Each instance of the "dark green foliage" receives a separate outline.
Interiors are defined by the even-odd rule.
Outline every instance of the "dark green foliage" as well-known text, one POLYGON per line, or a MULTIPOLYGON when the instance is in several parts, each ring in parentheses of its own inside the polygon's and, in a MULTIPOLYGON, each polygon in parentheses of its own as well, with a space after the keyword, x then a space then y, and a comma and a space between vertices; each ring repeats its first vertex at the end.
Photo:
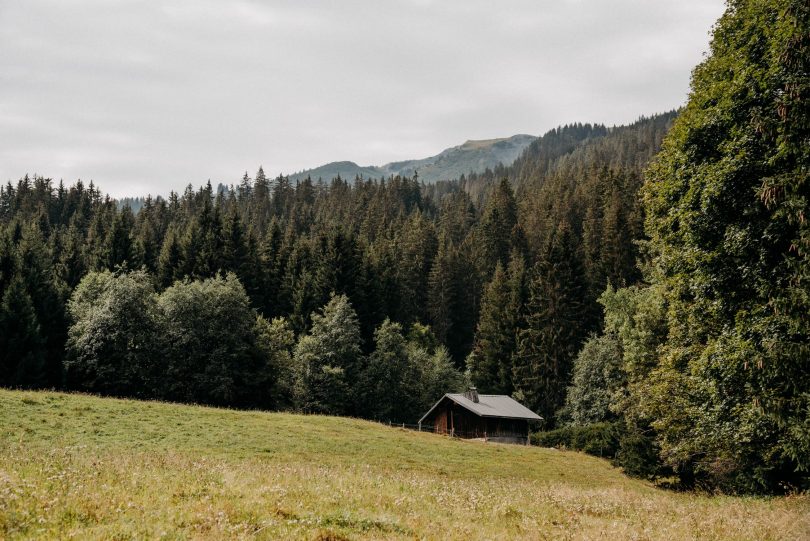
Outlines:
POLYGON ((89 273, 74 291, 68 305, 71 320, 65 364, 69 386, 87 391, 120 396, 153 396, 154 379, 159 371, 157 363, 165 353, 159 350, 162 343, 158 341, 157 302, 151 277, 143 271, 115 274, 107 271, 89 273))
POLYGON ((174 231, 170 231, 164 239, 158 260, 157 275, 158 283, 163 287, 167 287, 176 281, 182 279, 183 274, 182 257, 181 247, 174 231))
POLYGON ((553 419, 555 412, 562 406, 574 358, 584 340, 586 331, 585 288, 582 269, 573 234, 568 225, 564 223, 559 226, 546 257, 536 265, 532 272, 524 324, 518 335, 516 351, 512 361, 513 378, 516 397, 547 420, 553 419))
POLYGON ((531 443, 535 445, 576 450, 584 452, 591 455, 608 458, 615 458, 619 453, 622 430, 619 424, 608 422, 603 422, 586 425, 566 427, 544 432, 539 432, 531 434, 531 443))
POLYGON ((489 274, 496 264, 507 265, 513 248, 513 235, 518 222, 517 207, 512 189, 507 178, 503 178, 493 191, 488 200, 481 219, 479 244, 478 248, 483 254, 482 266, 485 273, 489 274))
MULTIPOLYGON (((619 449, 614 461, 629 475, 649 479, 653 479, 673 474, 671 470, 660 462, 660 448, 657 444, 652 433, 644 433, 626 426, 618 425, 623 428, 619 442, 619 449)), ((691 487, 691 476, 686 472, 681 472, 680 476, 682 485, 686 488, 691 487)))
POLYGON ((190 282, 178 282, 159 295, 155 291, 152 277, 143 270, 113 273, 107 271, 90 273, 81 282, 72 295, 69 308, 73 323, 70 327, 66 365, 69 387, 105 394, 244 407, 267 407, 288 404, 291 391, 291 361, 292 334, 282 320, 268 322, 256 316, 242 287, 235 275, 190 282))
POLYGON ((364 400, 363 414, 378 420, 392 422, 416 423, 435 401, 448 392, 459 392, 467 388, 469 382, 454 365, 446 347, 436 345, 436 340, 429 328, 415 324, 405 338, 401 324, 387 320, 375 331, 375 348, 369 357, 366 367, 362 375, 362 393, 364 400))
POLYGON ((296 407, 300 410, 311 413, 321 413, 338 415, 352 413, 357 410, 357 389, 359 378, 363 368, 359 324, 357 316, 345 295, 334 296, 320 312, 312 313, 312 327, 309 334, 301 336, 295 349, 294 358, 295 381, 294 394, 296 407))
POLYGON ((658 457, 659 450, 652 438, 638 431, 630 430, 620 421, 587 424, 579 426, 568 426, 545 432, 538 432, 531 435, 531 443, 535 445, 581 451, 591 455, 610 459, 616 465, 622 468, 627 475, 648 479, 671 475, 671 471, 661 466, 658 457))
POLYGON ((295 337, 289 322, 282 318, 274 318, 271 322, 260 316, 256 320, 257 345, 266 359, 265 373, 275 378, 272 384, 261 394, 261 403, 275 409, 291 409, 294 403, 295 368, 293 363, 292 352, 295 345, 295 337))
POLYGON ((364 412, 371 418, 385 421, 404 422, 413 422, 420 417, 420 402, 419 373, 409 354, 407 341, 403 335, 401 324, 386 320, 375 332, 375 349, 369 357, 363 376, 364 412))
POLYGON ((514 391, 513 380, 512 359, 515 354, 517 346, 517 335, 521 323, 520 319, 525 301, 526 293, 523 258, 515 251, 507 273, 498 261, 492 280, 485 290, 482 300, 481 313, 476 331, 474 348, 467 360, 467 365, 471 379, 481 392, 493 394, 510 394, 514 391))
MULTIPOLYGON (((13 365, 37 366, 38 375, 33 379, 19 375, 8 378, 22 377, 28 381, 25 386, 58 386, 62 384, 62 357, 67 324, 64 316, 65 286, 56 273, 52 262, 51 247, 45 244, 41 228, 49 225, 41 223, 14 224, 8 236, 0 239, 0 293, 14 284, 14 292, 9 298, 10 306, 15 306, 24 312, 20 314, 20 321, 15 321, 12 307, 6 314, 9 335, 5 340, 7 362, 13 365), (28 313, 29 302, 33 312, 33 321, 28 313), (32 324, 34 320, 38 329, 34 334, 32 324), (33 348, 29 353, 29 345, 33 348)), ((42 213, 38 211, 38 216, 43 217, 42 213)))
POLYGON ((586 342, 574 361, 572 379, 572 384, 568 387, 565 404, 558 416, 562 422, 579 426, 614 420, 616 415, 610 408, 617 400, 617 394, 625 383, 623 369, 623 354, 618 338, 611 333, 600 336, 593 336, 586 342))
POLYGON ((709 57, 694 71, 690 98, 651 169, 644 194, 653 263, 647 279, 658 287, 667 305, 667 338, 661 345, 649 383, 632 396, 638 409, 653 417, 663 459, 680 472, 726 490, 770 491, 808 485, 810 466, 810 285, 810 221, 806 220, 810 198, 810 108, 810 6, 803 0, 733 0, 715 29, 709 57))
POLYGON ((410 339, 409 344, 409 352, 410 361, 414 365, 419 377, 418 390, 419 405, 416 416, 404 421, 414 423, 423 414, 440 398, 447 392, 461 392, 469 388, 470 383, 467 377, 456 368, 448 351, 443 345, 431 352, 410 339))
POLYGON ((114 213, 114 214, 106 240, 104 248, 104 254, 100 263, 105 268, 112 270, 121 266, 127 263, 131 264, 135 262, 135 248, 132 236, 132 232, 134 224, 134 216, 131 209, 126 205, 120 213, 114 213))
POLYGON ((224 277, 219 276, 201 281, 177 282, 158 297, 160 332, 163 337, 165 372, 162 395, 169 400, 220 405, 229 405, 246 407, 263 405, 269 402, 268 390, 275 384, 275 369, 266 357, 268 346, 257 342, 256 313, 251 308, 247 294, 236 276, 230 273, 224 277))
POLYGON ((0 329, 4 329, 0 336, 0 386, 13 387, 40 387, 46 382, 45 359, 45 345, 35 310, 22 278, 18 275, 11 280, 0 302, 0 329))

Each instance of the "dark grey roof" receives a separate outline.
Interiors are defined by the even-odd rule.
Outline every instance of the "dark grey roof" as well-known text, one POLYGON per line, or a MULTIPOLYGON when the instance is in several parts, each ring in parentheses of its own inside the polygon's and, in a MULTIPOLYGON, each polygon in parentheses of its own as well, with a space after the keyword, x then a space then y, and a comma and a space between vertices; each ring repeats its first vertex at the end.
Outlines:
POLYGON ((541 417, 510 397, 505 395, 489 395, 479 394, 479 402, 474 402, 468 398, 463 394, 457 394, 447 393, 419 420, 421 422, 432 413, 435 408, 441 403, 444 398, 448 398, 457 404, 482 417, 491 417, 536 420, 543 420, 541 417))

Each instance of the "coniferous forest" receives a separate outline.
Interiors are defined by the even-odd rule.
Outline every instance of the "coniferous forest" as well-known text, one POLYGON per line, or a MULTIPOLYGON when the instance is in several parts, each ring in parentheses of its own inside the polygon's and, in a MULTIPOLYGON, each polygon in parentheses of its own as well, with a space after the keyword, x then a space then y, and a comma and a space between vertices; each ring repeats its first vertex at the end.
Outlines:
POLYGON ((681 110, 641 119, 629 126, 574 124, 552 130, 533 142, 514 164, 428 185, 413 177, 290 180, 266 175, 261 167, 232 186, 188 186, 184 192, 137 200, 137 207, 105 196, 101 186, 26 176, 0 190, 0 387, 48 388, 231 407, 273 409, 365 417, 382 421, 413 423, 443 394, 474 385, 483 393, 509 394, 546 419, 538 443, 604 451, 629 473, 647 478, 676 478, 679 484, 743 492, 783 492, 807 487, 810 464, 810 230, 807 219, 810 158, 810 9, 804 1, 734 1, 715 29, 710 55, 694 70, 689 101, 681 110))

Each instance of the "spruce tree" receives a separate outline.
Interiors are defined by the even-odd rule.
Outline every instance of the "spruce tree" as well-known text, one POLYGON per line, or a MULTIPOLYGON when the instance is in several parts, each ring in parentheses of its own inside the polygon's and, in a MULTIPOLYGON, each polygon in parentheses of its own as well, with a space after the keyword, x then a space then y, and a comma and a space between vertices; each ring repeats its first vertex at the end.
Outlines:
POLYGON ((495 187, 484 209, 480 225, 480 241, 484 259, 483 265, 486 278, 498 262, 505 267, 508 263, 512 248, 511 242, 513 231, 517 224, 517 207, 512 189, 507 178, 503 178, 495 187))
POLYGON ((375 330, 375 349, 369 357, 367 366, 361 377, 365 407, 363 412, 375 420, 412 423, 418 420, 420 402, 419 395, 419 374, 409 355, 407 344, 401 325, 386 319, 379 328, 375 330))
POLYGON ((438 251, 433 261, 428 278, 428 314, 430 318, 431 325, 439 340, 446 343, 453 326, 453 316, 452 312, 457 292, 456 288, 458 284, 454 281, 454 249, 447 237, 440 239, 438 251))
POLYGON ((106 268, 112 270, 128 262, 133 267, 135 252, 135 248, 133 238, 134 216, 130 207, 126 205, 120 213, 115 213, 106 239, 105 250, 106 268))
POLYGON ((173 283, 183 277, 183 255, 182 248, 177 238, 177 235, 174 230, 170 230, 165 237, 163 243, 158 260, 157 275, 158 284, 163 287, 168 287, 173 283))
POLYGON ((513 378, 516 397, 551 423, 557 410, 562 405, 570 378, 571 366, 588 330, 585 321, 586 308, 584 300, 586 293, 582 266, 574 235, 568 223, 562 222, 556 230, 549 250, 545 257, 535 265, 529 285, 529 294, 525 309, 523 328, 519 331, 517 349, 513 359, 513 378))
POLYGON ((44 385, 48 380, 45 370, 46 344, 41 334, 41 330, 33 303, 26 290, 25 283, 20 275, 16 275, 10 282, 0 300, 0 370, 0 387, 36 387, 44 385))
POLYGON ((496 265, 492 280, 487 286, 483 296, 479 320, 476 332, 474 347, 467 362, 472 382, 484 393, 503 394, 511 394, 512 390, 511 364, 516 342, 517 321, 521 314, 512 311, 511 300, 512 295, 510 279, 499 260, 496 265))

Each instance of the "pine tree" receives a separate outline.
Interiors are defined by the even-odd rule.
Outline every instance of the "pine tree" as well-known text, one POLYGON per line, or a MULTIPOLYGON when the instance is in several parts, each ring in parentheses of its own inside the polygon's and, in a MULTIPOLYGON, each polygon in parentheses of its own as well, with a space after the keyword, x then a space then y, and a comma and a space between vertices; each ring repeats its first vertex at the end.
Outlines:
POLYGON ((573 233, 567 223, 563 222, 557 228, 549 251, 545 258, 535 265, 529 287, 529 296, 525 310, 524 328, 519 332, 517 350, 513 359, 513 376, 515 395, 550 423, 565 398, 565 389, 569 382, 572 362, 583 341, 588 330, 584 323, 585 309, 584 297, 586 293, 583 272, 573 233))
POLYGON ((158 261, 157 276, 158 284, 163 287, 167 287, 184 276, 183 267, 183 252, 174 230, 170 230, 165 237, 161 249, 158 261))
POLYGON ((483 263, 485 276, 487 279, 491 271, 498 262, 505 267, 508 263, 512 249, 511 241, 513 231, 517 224, 517 208, 513 192, 508 180, 504 177, 494 189, 484 209, 480 225, 481 236, 479 241, 484 255, 483 263))
POLYGON ((467 360, 471 381, 484 393, 503 394, 512 394, 511 363, 515 349, 518 313, 511 312, 511 286, 509 277, 499 261, 496 265, 492 280, 487 286, 483 296, 481 310, 473 350, 467 360))
POLYGON ((431 267, 428 279, 428 309, 431 325, 439 340, 445 344, 452 330, 453 323, 452 309, 457 294, 456 289, 457 285, 454 281, 453 256, 454 249, 446 237, 439 240, 439 248, 431 267))
POLYGON ((66 231, 63 239, 61 249, 58 258, 58 264, 56 270, 59 277, 67 286, 70 289, 74 289, 87 271, 87 266, 82 251, 84 239, 77 225, 75 220, 72 220, 66 231))
POLYGON ((397 317, 399 321, 405 322, 426 321, 427 315, 425 308, 427 303, 429 286, 429 275, 438 247, 434 225, 420 212, 413 212, 409 218, 399 237, 394 241, 396 245, 394 249, 398 262, 391 270, 395 275, 400 288, 396 295, 399 302, 397 317))
POLYGON ((112 270, 128 262, 132 266, 134 262, 135 248, 133 241, 134 216, 130 208, 126 205, 120 213, 115 213, 105 242, 105 250, 106 268, 112 270))
POLYGON ((0 387, 38 387, 44 385, 48 380, 45 368, 46 344, 42 336, 35 309, 31 299, 26 290, 25 283, 20 275, 16 275, 10 282, 3 295, 0 304, 0 329, 4 329, 0 336, 0 387))
POLYGON ((62 359, 67 330, 67 323, 65 315, 65 302, 67 295, 65 284, 59 280, 53 264, 53 258, 43 237, 40 227, 36 224, 29 224, 22 229, 21 237, 16 248, 19 259, 17 272, 23 277, 26 289, 34 308, 41 335, 45 343, 45 385, 58 386, 62 384, 62 359))
POLYGON ((260 271, 256 281, 260 286, 260 311, 266 316, 280 316, 285 308, 281 306, 281 295, 282 275, 286 266, 285 255, 282 250, 283 236, 278 220, 274 217, 271 222, 269 229, 260 245, 259 262, 260 271))
POLYGON ((418 418, 420 402, 418 393, 419 375, 415 366, 411 361, 401 325, 386 319, 375 332, 375 348, 362 375, 365 414, 376 420, 413 423, 418 418))
POLYGON ((229 211, 225 221, 223 233, 223 252, 222 256, 223 268, 222 270, 235 272, 241 279, 249 273, 247 268, 249 257, 247 250, 245 234, 239 213, 236 207, 232 206, 229 211))

